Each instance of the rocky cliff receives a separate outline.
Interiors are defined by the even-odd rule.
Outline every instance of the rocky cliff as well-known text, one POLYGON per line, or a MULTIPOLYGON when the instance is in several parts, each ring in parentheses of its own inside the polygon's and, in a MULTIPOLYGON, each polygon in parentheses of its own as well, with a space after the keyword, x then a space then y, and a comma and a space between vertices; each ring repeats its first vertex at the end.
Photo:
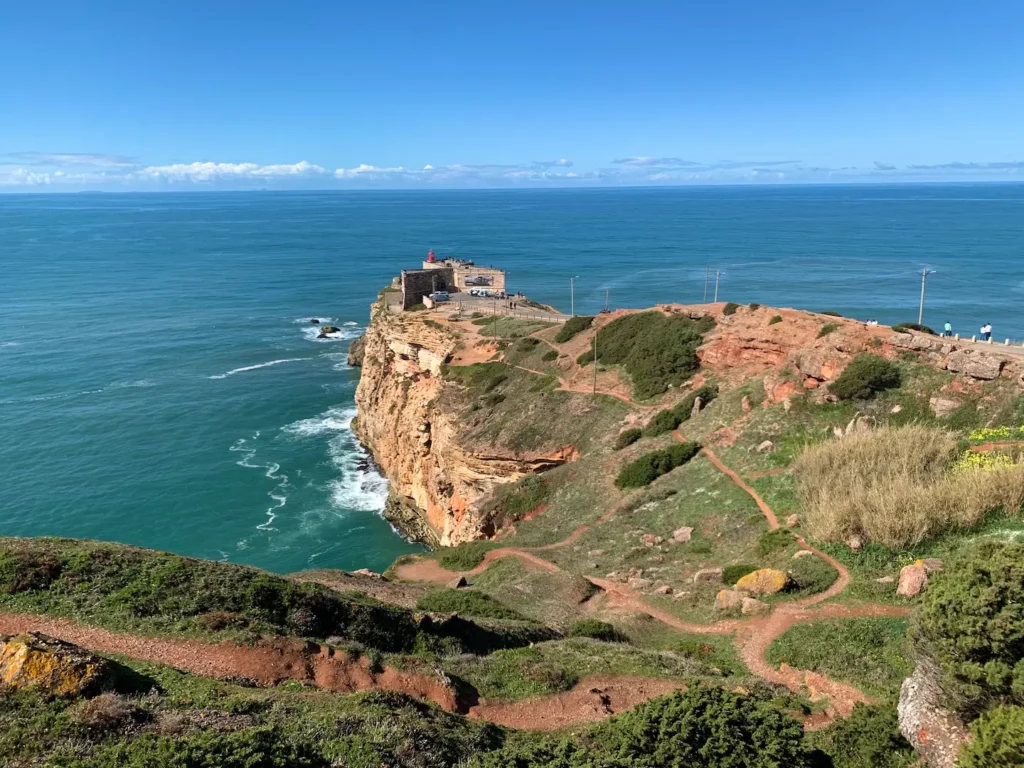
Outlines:
POLYGON ((573 457, 571 445, 565 451, 541 445, 537 451, 515 450, 475 437, 470 423, 452 403, 458 401, 460 385, 446 380, 441 371, 458 346, 457 331, 414 312, 400 315, 376 311, 363 341, 361 378, 356 393, 358 414, 353 427, 391 483, 391 495, 384 515, 409 536, 433 545, 447 546, 494 535, 494 525, 480 503, 499 485, 519 479, 526 474, 555 466, 573 457))

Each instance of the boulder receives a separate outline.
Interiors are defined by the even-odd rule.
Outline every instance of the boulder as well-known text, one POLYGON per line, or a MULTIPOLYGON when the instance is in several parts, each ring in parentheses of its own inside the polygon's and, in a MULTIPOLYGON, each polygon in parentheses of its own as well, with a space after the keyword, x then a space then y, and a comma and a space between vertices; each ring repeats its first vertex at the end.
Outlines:
POLYGON ((629 579, 627 583, 630 588, 638 590, 648 589, 652 586, 653 582, 649 579, 638 577, 634 577, 629 579))
POLYGON ((693 575, 692 580, 694 584, 704 583, 715 584, 722 583, 723 577, 723 568, 709 568, 699 570, 693 575))
POLYGON ((671 595, 673 590, 672 590, 671 586, 662 584, 654 589, 655 594, 664 595, 671 595))
POLYGON ((702 399, 698 396, 694 401, 691 411, 690 417, 692 418, 698 415, 702 409, 703 405, 702 399))
POLYGON ((337 327, 329 325, 325 325, 320 327, 320 332, 317 337, 317 338, 321 339, 330 337, 330 335, 339 333, 340 329, 337 327))
POLYGON ((838 354, 834 348, 805 348, 795 351, 791 356, 791 361, 800 373, 807 377, 820 381, 825 381, 833 379, 838 375, 842 366, 847 358, 838 354))
POLYGON ((775 447, 774 443, 770 440, 766 440, 757 446, 756 451, 759 453, 764 453, 774 451, 775 447))
POLYGON ((770 611, 770 606, 762 601, 748 597, 744 597, 741 604, 741 613, 745 615, 764 615, 770 611))
POLYGON ((932 411, 937 417, 942 418, 947 416, 960 407, 961 403, 956 400, 937 396, 929 398, 929 406, 932 411))
POLYGON ((652 546, 663 542, 663 538, 659 536, 652 534, 644 534, 641 538, 642 543, 647 546, 652 546))
POLYGON ((1004 361, 990 354, 976 353, 969 350, 958 350, 949 354, 946 360, 946 369, 955 373, 962 373, 972 378, 983 380, 995 380, 1000 374, 1004 361))
POLYGON ((800 526, 800 518, 798 514, 792 514, 787 517, 786 522, 786 526, 789 528, 795 528, 800 526))
POLYGON ((897 595, 905 597, 914 597, 918 595, 923 591, 928 579, 928 571, 920 560, 913 564, 903 567, 900 572, 897 589, 897 595))
POLYGON ((674 531, 671 540, 674 543, 681 543, 690 541, 694 529, 691 527, 686 526, 678 528, 674 531))
POLYGON ((819 380, 812 377, 809 377, 804 380, 803 384, 803 388, 807 390, 814 390, 818 388, 821 384, 819 380))
POLYGON ((319 325, 321 320, 314 318, 310 320, 310 324, 319 325))
POLYGON ((448 582, 446 586, 450 589, 458 589, 466 587, 468 583, 464 576, 460 575, 448 582))
POLYGON ((347 354, 347 364, 352 367, 362 367, 365 351, 366 340, 365 335, 359 337, 350 344, 347 354))
POLYGON ((805 557, 812 556, 814 553, 808 550, 799 550, 793 554, 792 559, 799 559, 805 557))
POLYGON ((891 575, 888 575, 874 579, 876 583, 885 584, 890 584, 895 582, 895 577, 891 575))
POLYGON ((112 662, 92 654, 80 647, 40 633, 31 633, 17 636, 0 636, 0 683, 15 689, 34 688, 54 697, 72 697, 97 694, 113 687, 116 666, 112 662))
POLYGON ((924 351, 937 350, 941 349, 944 343, 940 339, 924 335, 908 333, 895 333, 887 340, 889 344, 895 347, 919 351, 924 351))
POLYGON ((741 400, 741 410, 745 413, 749 413, 752 409, 751 401, 748 395, 744 395, 741 400))
POLYGON ((606 554, 606 550, 598 549, 594 549, 596 550, 591 550, 587 553, 589 557, 601 557, 606 554))
POLYGON ((897 710, 900 731, 930 768, 955 768, 961 747, 968 737, 968 730, 960 719, 946 704, 939 682, 942 676, 929 660, 920 659, 912 675, 904 680, 901 686, 897 710))
POLYGON ((864 544, 862 536, 858 534, 852 534, 845 544, 854 552, 858 552, 862 549, 864 544))
POLYGON ((787 588, 790 582, 790 577, 784 571, 766 568, 757 570, 742 577, 735 584, 736 589, 754 594, 765 595, 777 594, 787 588))
POLYGON ((716 596, 715 605, 716 610, 723 611, 742 606, 742 603, 746 596, 741 592, 730 589, 723 589, 718 592, 716 596))

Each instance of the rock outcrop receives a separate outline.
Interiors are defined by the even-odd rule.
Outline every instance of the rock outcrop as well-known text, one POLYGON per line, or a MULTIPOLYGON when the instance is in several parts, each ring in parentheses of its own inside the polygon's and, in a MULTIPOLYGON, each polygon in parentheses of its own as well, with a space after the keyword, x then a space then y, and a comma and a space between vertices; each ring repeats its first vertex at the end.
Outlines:
POLYGON ((957 715, 945 707, 943 694, 939 685, 939 674, 933 663, 920 659, 911 677, 905 679, 901 687, 897 709, 900 731, 931 768, 955 768, 961 746, 968 737, 967 729, 957 715))
POLYGON ((545 452, 513 451, 492 443, 484 444, 469 439, 457 413, 436 405, 448 387, 459 386, 444 379, 443 368, 456 350, 457 337, 443 325, 412 315, 400 315, 377 311, 364 336, 361 378, 356 392, 357 416, 352 428, 390 481, 391 496, 384 515, 412 538, 434 545, 449 546, 494 535, 494 523, 481 508, 481 503, 497 486, 563 463, 576 457, 571 448, 545 452))
POLYGON ((38 633, 15 636, 0 636, 0 685, 18 689, 25 688, 37 689, 48 695, 58 697, 73 697, 99 693, 114 684, 115 666, 107 660, 96 656, 75 645, 38 633))
POLYGON ((735 586, 738 590, 760 595, 769 595, 776 594, 786 589, 790 582, 790 578, 786 572, 774 569, 759 569, 742 577, 737 581, 735 586))
POLYGON ((347 364, 352 367, 361 367, 362 365, 365 349, 365 336, 360 336, 351 343, 348 349, 347 356, 347 364))

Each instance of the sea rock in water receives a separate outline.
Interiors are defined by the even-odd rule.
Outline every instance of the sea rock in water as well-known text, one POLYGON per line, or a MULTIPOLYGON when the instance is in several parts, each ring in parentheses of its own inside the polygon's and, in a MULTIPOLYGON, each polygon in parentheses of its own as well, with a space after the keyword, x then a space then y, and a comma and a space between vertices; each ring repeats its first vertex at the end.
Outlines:
POLYGON ((790 582, 790 577, 783 571, 772 569, 759 569, 740 578, 736 583, 736 589, 759 595, 769 595, 778 593, 786 589, 790 582))
POLYGON ((310 320, 310 323, 314 325, 319 325, 321 320, 314 318, 310 320))
POLYGON ((9 636, 0 636, 0 683, 13 688, 33 688, 55 697, 71 697, 96 694, 113 686, 116 666, 111 662, 96 656, 77 646, 40 633, 33 632, 25 635, 9 636))

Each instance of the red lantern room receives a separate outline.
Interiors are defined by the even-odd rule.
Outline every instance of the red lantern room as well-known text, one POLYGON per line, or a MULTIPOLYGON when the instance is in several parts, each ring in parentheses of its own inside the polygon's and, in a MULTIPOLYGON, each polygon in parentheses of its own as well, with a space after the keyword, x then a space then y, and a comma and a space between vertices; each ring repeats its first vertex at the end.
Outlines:
POLYGON ((428 252, 427 261, 429 263, 434 263, 436 262, 436 258, 434 253, 432 249, 428 252))

